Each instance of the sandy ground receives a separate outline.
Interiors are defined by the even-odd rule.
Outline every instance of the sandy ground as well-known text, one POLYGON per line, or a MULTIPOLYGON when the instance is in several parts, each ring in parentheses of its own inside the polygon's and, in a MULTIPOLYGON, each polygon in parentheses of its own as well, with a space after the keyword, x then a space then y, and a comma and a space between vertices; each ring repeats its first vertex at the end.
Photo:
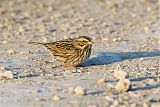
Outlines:
POLYGON ((12 71, 14 78, 9 79, 1 78, 0 81, 0 107, 110 107, 160 107, 160 0, 0 0, 0 72, 12 71), (81 68, 74 69, 70 69, 60 66, 48 52, 47 50, 40 46, 34 46, 26 43, 30 41, 41 42, 46 43, 71 37, 75 37, 80 35, 86 35, 92 37, 95 42, 92 49, 92 54, 89 60, 86 61, 81 68), (127 78, 131 81, 132 87, 130 91, 121 93, 113 88, 117 84, 117 80, 113 76, 116 68, 119 66, 128 74, 127 78), (72 93, 72 89, 79 86, 86 90, 86 94, 83 96, 79 96, 72 93), (97 84, 97 80, 104 77, 106 77, 105 83, 101 84, 102 85, 97 84))

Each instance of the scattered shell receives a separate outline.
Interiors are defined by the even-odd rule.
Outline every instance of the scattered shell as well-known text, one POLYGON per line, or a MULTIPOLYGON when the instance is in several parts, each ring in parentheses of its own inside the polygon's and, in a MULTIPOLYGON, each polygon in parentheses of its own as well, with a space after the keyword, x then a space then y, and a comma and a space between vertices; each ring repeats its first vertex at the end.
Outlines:
POLYGON ((121 80, 119 79, 124 79, 127 75, 126 71, 125 73, 124 70, 119 66, 121 65, 118 65, 116 71, 115 69, 114 76, 115 78, 121 80))
POLYGON ((60 96, 54 95, 52 99, 52 100, 57 101, 58 101, 62 98, 58 97, 60 96))
POLYGON ((105 83, 106 79, 106 77, 105 77, 98 79, 97 83, 99 84, 97 85, 100 85, 104 83, 105 83))
POLYGON ((129 79, 120 79, 122 80, 118 80, 120 81, 116 84, 115 89, 119 91, 120 92, 125 92, 129 90, 130 88, 131 90, 131 83, 129 79))
POLYGON ((83 89, 83 88, 79 86, 74 89, 74 93, 79 96, 82 96, 86 94, 85 89, 83 89))
POLYGON ((14 54, 16 52, 11 48, 6 51, 10 54, 14 54))
POLYGON ((0 78, 9 78, 9 79, 13 78, 13 73, 10 71, 2 71, 4 72, 0 72, 0 78))

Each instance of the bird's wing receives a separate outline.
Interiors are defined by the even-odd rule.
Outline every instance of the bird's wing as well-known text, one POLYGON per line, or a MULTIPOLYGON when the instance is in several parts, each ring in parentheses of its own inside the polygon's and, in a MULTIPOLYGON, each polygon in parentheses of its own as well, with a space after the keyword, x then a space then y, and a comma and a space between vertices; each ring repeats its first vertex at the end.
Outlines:
POLYGON ((54 55, 56 55, 65 56, 63 55, 67 56, 65 55, 71 55, 75 53, 75 48, 72 43, 71 43, 68 41, 57 41, 59 42, 48 43, 44 43, 43 46, 44 46, 54 55))

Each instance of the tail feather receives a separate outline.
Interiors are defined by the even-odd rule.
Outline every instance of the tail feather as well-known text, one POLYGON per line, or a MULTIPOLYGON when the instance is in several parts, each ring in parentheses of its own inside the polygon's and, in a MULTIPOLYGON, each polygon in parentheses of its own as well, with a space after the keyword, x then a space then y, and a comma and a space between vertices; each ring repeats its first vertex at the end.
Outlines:
POLYGON ((41 45, 45 47, 47 50, 48 48, 48 52, 49 50, 51 54, 55 55, 55 53, 59 53, 57 49, 56 48, 55 44, 51 43, 44 43, 32 42, 28 42, 28 44, 37 45, 41 45))
POLYGON ((44 43, 32 42, 28 42, 28 44, 37 45, 43 45, 44 43))

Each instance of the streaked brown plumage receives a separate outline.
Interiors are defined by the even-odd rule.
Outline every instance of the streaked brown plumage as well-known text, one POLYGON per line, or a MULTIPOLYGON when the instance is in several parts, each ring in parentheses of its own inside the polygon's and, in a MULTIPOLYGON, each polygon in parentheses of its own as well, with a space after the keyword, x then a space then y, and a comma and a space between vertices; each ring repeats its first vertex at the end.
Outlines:
POLYGON ((81 37, 73 38, 71 40, 71 38, 59 41, 58 41, 51 43, 38 43, 30 42, 36 44, 41 44, 49 50, 56 60, 57 60, 62 63, 62 65, 69 67, 73 66, 77 66, 83 62, 87 59, 88 59, 91 53, 92 42, 91 38, 90 38, 86 36, 79 36, 81 37))

